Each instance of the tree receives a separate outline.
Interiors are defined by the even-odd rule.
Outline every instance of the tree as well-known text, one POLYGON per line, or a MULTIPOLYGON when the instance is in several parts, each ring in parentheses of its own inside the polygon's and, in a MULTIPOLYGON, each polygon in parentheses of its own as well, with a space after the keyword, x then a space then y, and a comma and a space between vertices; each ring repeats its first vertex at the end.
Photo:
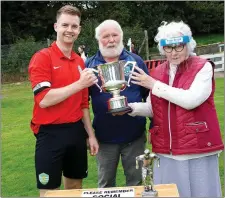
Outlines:
MULTIPOLYGON (((2 44, 6 44, 15 43, 16 39, 21 38, 25 38, 32 35, 37 40, 43 40, 47 38, 53 38, 54 33, 53 24, 55 21, 55 16, 58 9, 62 6, 68 4, 74 5, 80 9, 82 14, 82 18, 81 22, 83 35, 87 35, 85 27, 87 27, 87 32, 90 32, 90 28, 94 29, 99 23, 106 19, 115 19, 121 24, 122 28, 130 28, 131 32, 133 27, 139 27, 143 30, 148 30, 149 44, 154 45, 154 37, 161 22, 165 21, 169 22, 173 20, 177 21, 182 20, 188 24, 194 33, 223 33, 224 17, 224 1, 209 1, 205 2, 197 1, 118 1, 40 1, 17 1, 11 2, 2 1, 2 44), (88 25, 84 25, 87 21, 88 25)), ((88 36, 86 42, 90 42, 89 38, 88 36)))
POLYGON ((52 33, 54 29, 50 29, 50 23, 52 26, 53 17, 53 13, 51 9, 48 9, 47 4, 49 2, 40 2, 42 1, 34 2, 23 1, 7 2, 3 1, 2 4, 2 11, 1 15, 2 19, 2 44, 8 44, 13 43, 19 38, 24 38, 28 37, 32 35, 38 40, 42 40, 48 37, 48 35, 52 33))

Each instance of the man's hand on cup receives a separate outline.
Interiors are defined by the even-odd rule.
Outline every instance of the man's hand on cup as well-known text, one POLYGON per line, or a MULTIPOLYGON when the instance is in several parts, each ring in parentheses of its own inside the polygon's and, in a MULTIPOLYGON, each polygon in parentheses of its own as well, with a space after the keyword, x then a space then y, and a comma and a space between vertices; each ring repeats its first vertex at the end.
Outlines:
POLYGON ((121 116, 125 114, 129 113, 133 110, 132 109, 128 109, 128 110, 122 112, 112 113, 113 116, 121 116))
POLYGON ((93 69, 85 68, 84 70, 80 72, 80 77, 79 81, 80 85, 82 88, 86 88, 89 87, 98 82, 98 80, 96 76, 92 70, 93 69))
POLYGON ((136 66, 134 68, 137 72, 134 71, 129 73, 131 73, 131 80, 132 78, 131 82, 134 84, 136 84, 144 87, 150 89, 152 89, 156 81, 156 80, 147 74, 140 68, 136 66))
POLYGON ((127 113, 125 112, 119 112, 117 113, 112 113, 113 116, 121 116, 127 113))

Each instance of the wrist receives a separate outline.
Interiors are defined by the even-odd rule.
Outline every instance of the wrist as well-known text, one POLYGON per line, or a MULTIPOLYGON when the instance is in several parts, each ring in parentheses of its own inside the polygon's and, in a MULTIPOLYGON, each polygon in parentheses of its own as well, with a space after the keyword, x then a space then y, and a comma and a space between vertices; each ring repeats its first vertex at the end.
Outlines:
POLYGON ((88 134, 88 138, 96 138, 94 133, 92 131, 91 135, 89 132, 88 134))
POLYGON ((131 111, 127 114, 134 117, 135 116, 137 116, 133 113, 135 113, 135 103, 128 103, 128 105, 131 109, 131 111))
POLYGON ((152 78, 152 80, 150 84, 150 89, 154 89, 153 88, 156 82, 156 80, 152 78))
POLYGON ((78 81, 74 82, 74 86, 75 85, 77 89, 81 90, 85 88, 79 79, 78 81))

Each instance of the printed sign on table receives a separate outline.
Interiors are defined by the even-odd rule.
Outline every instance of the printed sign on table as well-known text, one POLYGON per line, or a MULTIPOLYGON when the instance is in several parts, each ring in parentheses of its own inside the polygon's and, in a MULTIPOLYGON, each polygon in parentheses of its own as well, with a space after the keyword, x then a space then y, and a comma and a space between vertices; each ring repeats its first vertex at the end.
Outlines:
POLYGON ((126 189, 101 189, 93 191, 83 191, 82 193, 82 197, 134 197, 134 192, 135 192, 134 188, 130 188, 126 189))

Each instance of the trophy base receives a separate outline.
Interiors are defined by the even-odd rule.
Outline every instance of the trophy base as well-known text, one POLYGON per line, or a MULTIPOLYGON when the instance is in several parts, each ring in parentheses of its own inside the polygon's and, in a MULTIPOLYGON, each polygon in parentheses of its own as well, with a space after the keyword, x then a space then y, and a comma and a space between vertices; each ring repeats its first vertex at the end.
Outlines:
POLYGON ((129 107, 125 107, 114 109, 109 110, 107 113, 111 114, 116 113, 120 113, 125 112, 123 113, 128 113, 132 111, 131 107, 127 106, 129 107))
POLYGON ((142 192, 142 197, 158 197, 158 192, 156 191, 146 191, 142 192))

